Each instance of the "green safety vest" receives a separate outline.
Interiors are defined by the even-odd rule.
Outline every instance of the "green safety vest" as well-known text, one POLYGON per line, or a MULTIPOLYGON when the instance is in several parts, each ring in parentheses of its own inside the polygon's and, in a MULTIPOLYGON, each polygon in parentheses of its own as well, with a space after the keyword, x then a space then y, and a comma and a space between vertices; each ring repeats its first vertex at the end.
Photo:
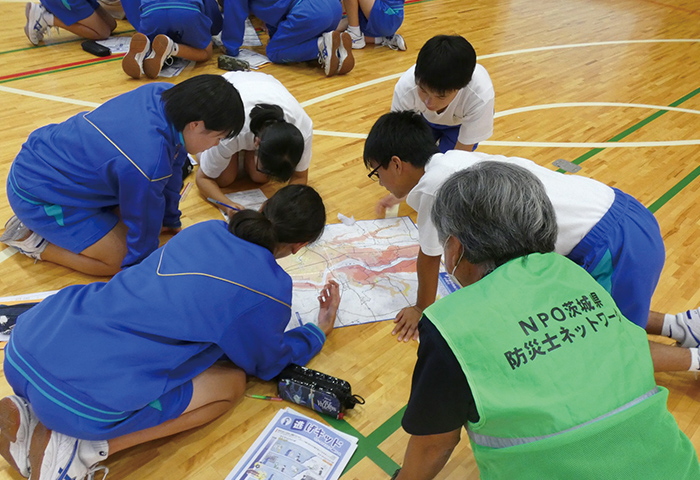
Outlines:
POLYGON ((424 312, 446 340, 464 372, 481 419, 466 426, 482 479, 664 479, 700 479, 700 466, 693 446, 679 428, 666 406, 668 390, 656 386, 646 333, 621 315, 609 294, 580 267, 561 255, 552 253, 528 255, 506 263, 479 281, 436 302, 424 312))

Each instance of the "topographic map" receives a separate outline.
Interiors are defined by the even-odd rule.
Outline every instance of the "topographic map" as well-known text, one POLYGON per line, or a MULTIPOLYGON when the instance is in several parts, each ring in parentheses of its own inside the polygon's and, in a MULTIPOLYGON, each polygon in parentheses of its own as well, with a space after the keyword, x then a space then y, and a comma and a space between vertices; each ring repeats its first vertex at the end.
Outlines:
MULTIPOLYGON (((324 284, 332 278, 340 284, 341 300, 336 322, 336 327, 393 319, 399 310, 415 303, 417 290, 416 259, 419 249, 417 228, 408 216, 388 219, 356 221, 353 225, 335 224, 327 225, 321 239, 294 255, 279 260, 280 264, 293 279, 294 285, 291 320, 288 328, 293 328, 305 323, 316 322, 319 306, 317 297, 324 284)), ((439 296, 443 296, 452 291, 449 281, 443 271, 440 276, 439 296)))

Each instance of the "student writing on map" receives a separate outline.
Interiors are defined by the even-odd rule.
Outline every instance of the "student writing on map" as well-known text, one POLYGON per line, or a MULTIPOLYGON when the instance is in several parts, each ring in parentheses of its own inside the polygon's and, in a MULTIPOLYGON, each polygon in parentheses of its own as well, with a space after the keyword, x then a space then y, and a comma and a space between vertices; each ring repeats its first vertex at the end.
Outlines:
POLYGON ((16 394, 0 400, 0 451, 9 463, 27 477, 31 465, 32 479, 57 478, 61 472, 69 478, 83 478, 111 454, 129 447, 202 425, 227 412, 244 394, 247 374, 269 381, 290 363, 305 364, 320 350, 333 327, 340 299, 337 282, 326 283, 319 296, 318 326, 311 323, 284 332, 291 316, 292 280, 275 260, 296 252, 322 235, 326 219, 325 208, 318 193, 309 186, 294 185, 281 188, 259 211, 245 210, 234 214, 229 223, 214 220, 191 225, 136 266, 119 272, 110 282, 67 287, 20 316, 5 351, 4 374, 16 394))

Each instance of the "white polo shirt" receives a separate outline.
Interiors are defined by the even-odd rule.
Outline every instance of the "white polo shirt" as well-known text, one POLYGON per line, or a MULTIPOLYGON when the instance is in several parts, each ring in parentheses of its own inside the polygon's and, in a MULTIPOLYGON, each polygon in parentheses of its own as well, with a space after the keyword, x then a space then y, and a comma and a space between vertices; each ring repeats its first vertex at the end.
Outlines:
POLYGON ((299 103, 279 81, 270 75, 258 72, 231 71, 223 75, 238 90, 244 105, 245 123, 240 133, 234 138, 222 140, 218 145, 203 152, 199 155, 200 168, 207 177, 217 178, 229 164, 232 156, 238 152, 246 150, 255 151, 254 135, 250 130, 250 113, 255 106, 262 103, 276 105, 282 108, 285 120, 294 125, 299 129, 304 139, 304 150, 300 161, 295 170, 301 172, 309 168, 312 150, 313 124, 311 119, 299 103))
POLYGON ((456 96, 441 114, 428 110, 418 95, 418 87, 415 81, 415 65, 403 74, 395 86, 391 111, 413 110, 421 113, 428 122, 439 125, 454 126, 461 125, 459 132, 458 141, 466 145, 471 145, 488 139, 493 133, 494 113, 494 101, 495 95, 492 82, 485 68, 477 63, 471 82, 465 87, 459 90, 456 96))
POLYGON ((437 191, 450 176, 481 161, 500 161, 518 165, 532 172, 543 184, 555 211, 558 228, 558 235, 554 251, 566 256, 602 218, 612 205, 615 195, 612 188, 600 182, 586 177, 559 173, 522 158, 456 150, 452 150, 442 154, 435 154, 426 165, 424 174, 417 184, 409 193, 406 200, 409 206, 418 212, 417 220, 420 247, 425 255, 436 256, 443 254, 443 247, 438 240, 437 232, 430 215, 437 191))

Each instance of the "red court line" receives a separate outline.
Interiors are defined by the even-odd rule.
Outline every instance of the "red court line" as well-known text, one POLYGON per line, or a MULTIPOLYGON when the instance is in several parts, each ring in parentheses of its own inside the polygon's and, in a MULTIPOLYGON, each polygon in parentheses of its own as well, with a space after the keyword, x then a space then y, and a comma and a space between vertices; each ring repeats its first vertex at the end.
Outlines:
POLYGON ((57 65, 40 69, 1 76, 0 77, 0 81, 19 77, 32 75, 77 66, 101 62, 105 60, 122 57, 126 54, 121 53, 103 57, 99 57, 94 59, 90 59, 61 65, 57 65))

